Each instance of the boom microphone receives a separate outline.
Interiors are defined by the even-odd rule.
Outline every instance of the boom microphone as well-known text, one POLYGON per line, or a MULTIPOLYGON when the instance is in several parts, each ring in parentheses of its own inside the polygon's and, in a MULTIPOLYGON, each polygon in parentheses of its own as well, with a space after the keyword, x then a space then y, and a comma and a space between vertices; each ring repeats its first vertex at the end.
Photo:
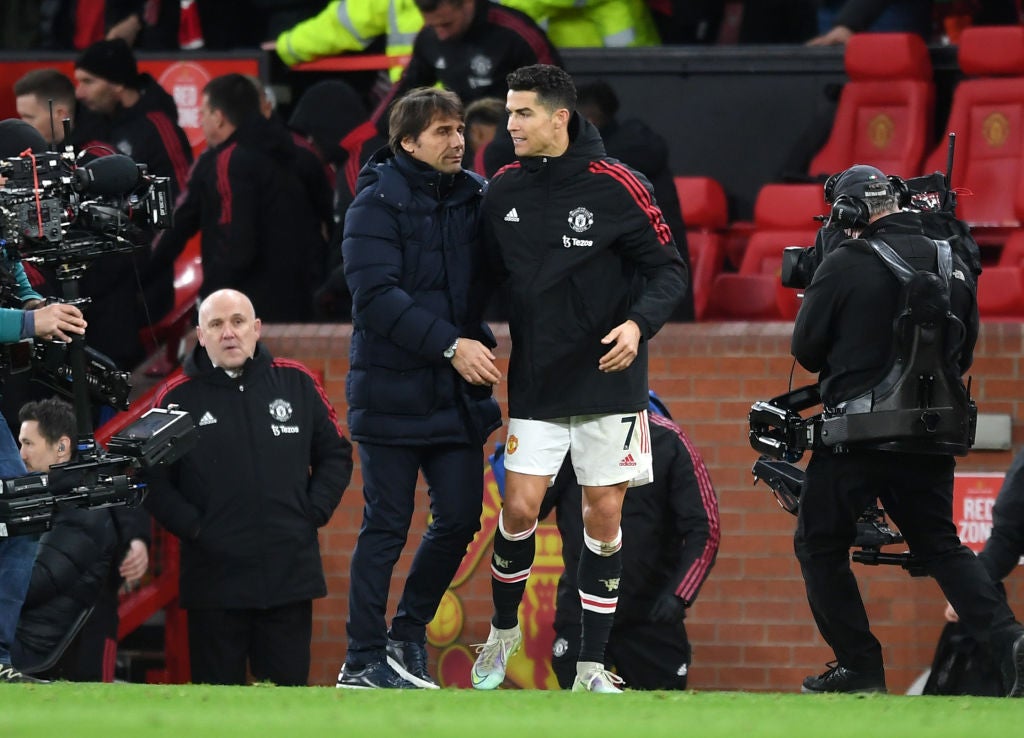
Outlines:
POLYGON ((74 186, 77 191, 96 196, 119 197, 129 194, 137 188, 141 180, 141 176, 138 165, 129 156, 117 154, 97 158, 75 170, 75 182, 74 186))

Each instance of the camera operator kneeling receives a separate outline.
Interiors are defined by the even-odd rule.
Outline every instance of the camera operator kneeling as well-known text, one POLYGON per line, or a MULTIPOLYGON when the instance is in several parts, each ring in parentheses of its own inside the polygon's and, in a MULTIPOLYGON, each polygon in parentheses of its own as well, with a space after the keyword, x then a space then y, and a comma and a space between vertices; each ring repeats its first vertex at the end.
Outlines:
MULTIPOLYGON (((971 443, 951 444, 926 421, 917 428, 896 428, 888 437, 850 439, 843 445, 815 448, 807 468, 794 541, 811 611, 821 634, 835 653, 836 665, 803 681, 803 692, 886 692, 881 645, 872 633, 849 559, 858 516, 877 496, 905 538, 914 557, 935 580, 972 634, 1000 656, 1006 695, 1024 695, 1024 631, 972 552, 959 541, 952 517, 954 454, 964 454, 971 443)), ((804 368, 818 373, 826 419, 854 406, 877 408, 881 390, 907 378, 898 376, 910 360, 926 330, 938 347, 918 355, 935 360, 926 375, 948 380, 944 390, 951 396, 963 388, 960 378, 971 365, 978 328, 976 285, 969 269, 945 244, 924 237, 920 213, 900 210, 897 195, 887 177, 874 167, 859 165, 831 177, 824 189, 833 209, 828 227, 840 227, 850 237, 823 259, 807 289, 794 326, 792 353, 804 368), (933 290, 929 304, 908 306, 908 291, 882 255, 888 246, 909 269, 906 274, 924 278, 933 290)), ((959 417, 959 428, 966 428, 969 418, 959 417)), ((915 407, 931 407, 927 399, 915 407)))

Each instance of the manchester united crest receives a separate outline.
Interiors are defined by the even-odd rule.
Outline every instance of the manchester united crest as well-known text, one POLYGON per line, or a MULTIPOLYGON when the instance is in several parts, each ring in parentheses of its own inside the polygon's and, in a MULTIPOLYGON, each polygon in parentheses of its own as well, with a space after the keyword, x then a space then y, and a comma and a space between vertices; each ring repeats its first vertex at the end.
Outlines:
POLYGON ((514 435, 510 435, 507 440, 506 445, 506 453, 510 455, 514 454, 518 447, 518 438, 514 435))
POLYGON ((290 403, 282 399, 276 399, 269 404, 269 412, 272 418, 279 423, 288 421, 292 417, 293 411, 290 403))
POLYGON ((580 233, 587 231, 594 224, 594 218, 593 213, 583 207, 578 207, 569 212, 568 222, 573 231, 580 233))

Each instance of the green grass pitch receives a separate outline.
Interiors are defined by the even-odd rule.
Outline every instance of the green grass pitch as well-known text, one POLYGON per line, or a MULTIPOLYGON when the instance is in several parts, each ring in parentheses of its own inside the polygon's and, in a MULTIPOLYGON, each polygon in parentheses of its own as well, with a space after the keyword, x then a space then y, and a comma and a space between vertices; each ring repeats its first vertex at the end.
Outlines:
POLYGON ((1010 736, 1019 734, 1024 711, 1024 701, 991 698, 821 695, 726 692, 628 692, 620 696, 513 690, 478 692, 467 690, 417 691, 353 691, 328 688, 220 687, 185 685, 86 684, 58 683, 47 685, 0 685, 0 735, 30 738, 235 738, 279 737, 354 738, 548 738, 600 738, 664 736, 675 738, 749 738, 765 736, 784 738, 828 738, 1010 736))

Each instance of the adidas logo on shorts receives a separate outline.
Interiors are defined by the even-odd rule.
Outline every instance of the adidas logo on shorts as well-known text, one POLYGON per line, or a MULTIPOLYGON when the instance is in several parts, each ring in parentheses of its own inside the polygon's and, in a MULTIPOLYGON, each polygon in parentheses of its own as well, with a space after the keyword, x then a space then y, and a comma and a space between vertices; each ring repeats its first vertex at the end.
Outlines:
POLYGON ((512 222, 519 223, 520 219, 516 210, 517 209, 513 207, 504 217, 505 222, 512 222))
POLYGON ((625 456, 619 463, 619 467, 633 467, 637 466, 636 462, 633 457, 631 453, 625 456))

